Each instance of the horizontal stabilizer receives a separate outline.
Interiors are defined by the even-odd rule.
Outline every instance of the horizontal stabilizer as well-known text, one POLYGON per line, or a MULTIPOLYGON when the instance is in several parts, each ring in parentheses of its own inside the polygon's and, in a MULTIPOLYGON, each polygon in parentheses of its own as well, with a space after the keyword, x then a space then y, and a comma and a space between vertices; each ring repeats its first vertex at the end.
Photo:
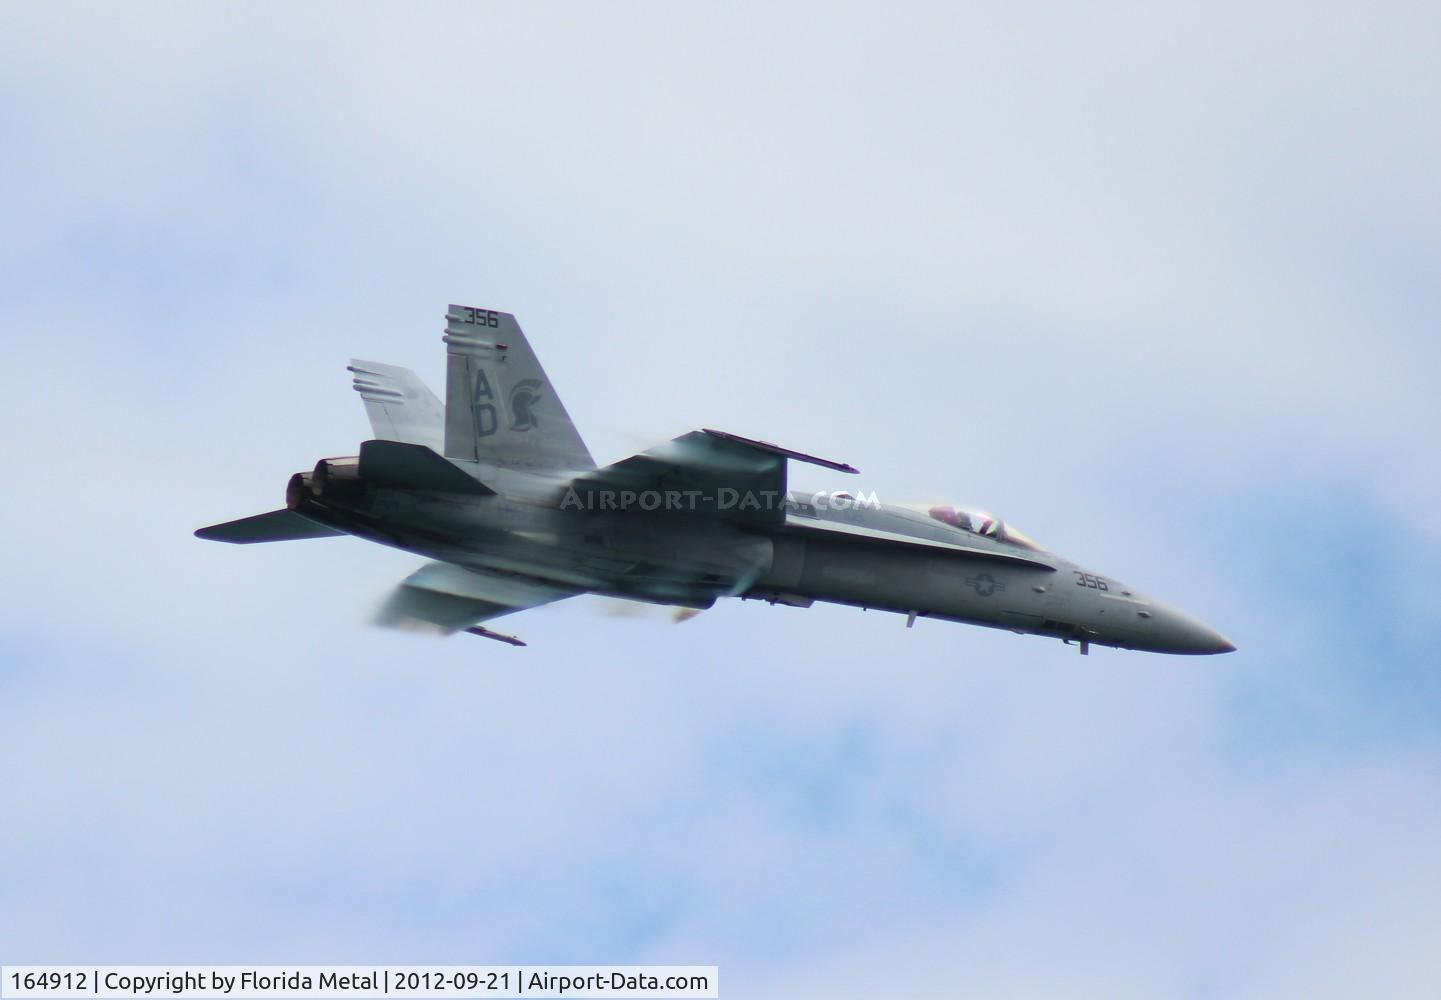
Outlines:
POLYGON ((346 533, 317 523, 287 508, 198 529, 194 533, 197 538, 237 544, 247 544, 339 536, 346 533))
POLYGON ((423 445, 385 440, 372 440, 361 443, 359 473, 362 478, 380 485, 450 493, 466 493, 480 495, 494 495, 494 491, 445 458, 423 445))

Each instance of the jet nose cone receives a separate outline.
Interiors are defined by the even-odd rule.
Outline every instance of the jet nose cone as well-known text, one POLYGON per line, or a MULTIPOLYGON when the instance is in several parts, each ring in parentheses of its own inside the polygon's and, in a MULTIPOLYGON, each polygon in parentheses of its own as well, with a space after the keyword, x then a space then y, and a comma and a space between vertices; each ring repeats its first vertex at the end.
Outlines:
POLYGON ((1237 647, 1223 635, 1198 620, 1172 608, 1160 607, 1155 610, 1155 637, 1158 651, 1180 654, 1207 655, 1233 652, 1237 647))
POLYGON ((1236 651, 1236 646, 1229 640, 1217 632, 1211 631, 1214 638, 1214 646, 1208 651, 1211 653, 1227 653, 1236 651))

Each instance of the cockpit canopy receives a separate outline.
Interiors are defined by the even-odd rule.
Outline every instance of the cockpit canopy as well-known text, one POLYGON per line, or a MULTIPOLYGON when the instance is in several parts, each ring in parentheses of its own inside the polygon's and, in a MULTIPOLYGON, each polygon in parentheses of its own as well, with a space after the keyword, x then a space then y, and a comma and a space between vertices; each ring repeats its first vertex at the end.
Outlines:
POLYGON ((1013 527, 1008 525, 1000 518, 985 511, 971 510, 950 506, 931 506, 928 512, 931 518, 956 528, 999 541, 1006 542, 1034 551, 1044 551, 1041 546, 1013 527))

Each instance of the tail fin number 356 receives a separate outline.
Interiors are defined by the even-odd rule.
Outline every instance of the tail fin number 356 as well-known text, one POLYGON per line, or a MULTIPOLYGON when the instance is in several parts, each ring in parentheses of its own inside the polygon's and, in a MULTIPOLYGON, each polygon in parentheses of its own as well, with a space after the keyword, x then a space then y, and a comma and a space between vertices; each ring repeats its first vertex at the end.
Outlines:
POLYGON ((464 307, 464 323, 495 328, 499 327, 499 315, 496 311, 469 307, 464 307))

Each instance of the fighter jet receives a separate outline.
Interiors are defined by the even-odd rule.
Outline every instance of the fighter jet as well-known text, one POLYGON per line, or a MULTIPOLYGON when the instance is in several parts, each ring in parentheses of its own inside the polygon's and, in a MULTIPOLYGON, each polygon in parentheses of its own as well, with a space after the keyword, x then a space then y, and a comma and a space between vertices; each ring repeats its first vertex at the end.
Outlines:
POLYGON ((1178 654, 1214 654, 1235 649, 1221 634, 1139 590, 1046 550, 997 516, 950 506, 911 507, 879 503, 874 494, 793 490, 788 479, 793 462, 856 474, 851 465, 715 429, 700 429, 614 464, 597 467, 513 314, 452 304, 444 318, 448 361, 445 405, 408 369, 354 359, 349 367, 374 431, 353 456, 326 458, 289 478, 285 508, 197 530, 198 538, 242 544, 351 535, 431 559, 396 588, 376 617, 382 624, 448 633, 465 632, 519 646, 524 642, 487 626, 500 617, 586 593, 688 609, 703 609, 728 596, 803 609, 818 601, 898 613, 910 628, 919 618, 957 622, 1061 639, 1087 654, 1092 645, 1178 654))

